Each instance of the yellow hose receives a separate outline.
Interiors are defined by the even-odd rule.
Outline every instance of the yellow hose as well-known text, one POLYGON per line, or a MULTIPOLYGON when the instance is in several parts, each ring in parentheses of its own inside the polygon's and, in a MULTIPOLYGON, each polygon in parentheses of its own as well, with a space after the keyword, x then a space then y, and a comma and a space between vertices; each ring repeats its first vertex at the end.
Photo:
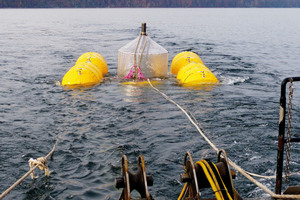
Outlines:
POLYGON ((215 193, 215 197, 216 195, 217 200, 224 200, 222 193, 221 196, 219 193, 220 189, 215 183, 207 169, 205 164, 201 161, 200 161, 195 164, 199 164, 202 168, 206 176, 206 177, 210 184, 212 189, 215 193))
POLYGON ((187 188, 188 183, 185 183, 185 184, 178 198, 178 200, 182 200, 184 194, 187 188))
MULTIPOLYGON (((202 168, 206 176, 206 177, 210 184, 212 189, 215 193, 217 200, 223 200, 225 199, 222 193, 217 179, 214 172, 211 167, 206 160, 202 160, 195 163, 199 165, 202 167, 202 168)), ((218 174, 216 174, 220 177, 221 183, 222 183, 227 195, 229 199, 229 200, 233 200, 232 199, 220 175, 215 165, 215 164, 212 163, 216 170, 218 174)))

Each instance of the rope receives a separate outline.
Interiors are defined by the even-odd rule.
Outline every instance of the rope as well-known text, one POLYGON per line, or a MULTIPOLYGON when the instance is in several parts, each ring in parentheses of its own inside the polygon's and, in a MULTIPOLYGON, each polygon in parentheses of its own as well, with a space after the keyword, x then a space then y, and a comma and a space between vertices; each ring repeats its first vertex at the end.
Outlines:
POLYGON ((140 34, 138 40, 135 50, 134 55, 134 64, 130 70, 129 74, 126 76, 124 77, 127 79, 131 79, 133 75, 135 78, 136 79, 146 79, 143 75, 140 68, 142 57, 148 40, 148 36, 147 35, 145 36, 146 38, 144 42, 144 43, 141 53, 138 63, 137 65, 136 55, 137 57, 137 51, 142 35, 143 34, 140 34))
MULTIPOLYGON (((50 172, 47 166, 47 160, 43 157, 41 157, 37 159, 36 160, 32 158, 30 158, 29 163, 30 168, 31 170, 34 166, 38 166, 40 170, 43 170, 41 171, 45 170, 45 176, 50 176, 50 172)), ((34 179, 38 178, 34 175, 34 172, 31 173, 31 178, 34 179)))
POLYGON ((134 65, 137 65, 136 60, 136 55, 137 49, 139 45, 142 34, 140 34, 138 40, 135 50, 134 55, 134 65))
POLYGON ((56 140, 56 142, 53 147, 51 151, 44 157, 41 157, 36 160, 30 158, 29 162, 30 168, 30 170, 18 180, 5 191, 0 195, 0 200, 3 198, 17 186, 26 178, 27 178, 30 174, 33 179, 36 178, 33 173, 36 168, 38 167, 42 170, 45 170, 45 175, 48 176, 50 175, 49 168, 48 170, 47 163, 47 158, 52 155, 55 150, 56 147, 58 143, 58 140, 56 140), (32 163, 32 167, 31 165, 32 163))
MULTIPOLYGON (((246 171, 237 165, 232 161, 229 159, 228 158, 228 163, 234 168, 251 181, 272 197, 274 198, 291 199, 300 199, 300 195, 282 195, 276 194, 270 190, 265 186, 261 183, 253 178, 254 175, 258 177, 264 177, 264 176, 253 174, 255 173, 250 173, 246 171)), ((148 82, 151 87, 160 94, 166 99, 170 102, 176 105, 187 117, 190 121, 196 128, 201 135, 216 152, 220 151, 219 150, 205 135, 201 130, 197 124, 192 120, 190 116, 181 106, 171 99, 165 94, 156 88, 152 85, 149 79, 147 79, 148 82)))
POLYGON ((146 34, 145 38, 146 37, 143 48, 141 54, 139 61, 138 66, 140 66, 143 54, 148 40, 148 36, 146 34))
POLYGON ((178 104, 167 96, 167 95, 163 93, 152 85, 149 79, 147 79, 147 80, 149 84, 153 89, 159 93, 166 99, 170 102, 176 105, 187 117, 190 121, 196 128, 198 131, 208 143, 217 153, 219 150, 206 136, 201 130, 194 120, 192 120, 192 119, 188 113, 178 104))

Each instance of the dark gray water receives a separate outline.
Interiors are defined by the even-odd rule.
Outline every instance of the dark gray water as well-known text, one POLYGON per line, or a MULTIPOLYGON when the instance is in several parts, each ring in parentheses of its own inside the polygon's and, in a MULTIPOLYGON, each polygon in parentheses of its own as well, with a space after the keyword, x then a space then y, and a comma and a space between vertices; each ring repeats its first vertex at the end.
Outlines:
MULTIPOLYGON (((146 170, 154 176, 154 185, 148 189, 155 199, 177 199, 183 186, 180 182, 179 174, 183 172, 183 158, 186 151, 191 151, 195 160, 199 160, 203 157, 215 160, 217 156, 179 109, 167 101, 149 87, 135 87, 122 85, 114 78, 117 73, 117 51, 121 47, 138 36, 141 22, 147 22, 149 36, 169 51, 169 66, 173 57, 179 52, 187 50, 196 52, 221 81, 220 85, 210 90, 194 90, 180 87, 171 76, 156 87, 195 115, 208 137, 220 148, 224 148, 232 160, 246 170, 263 175, 275 175, 278 127, 280 83, 284 77, 300 75, 300 9, 49 9, 25 10, 1 9, 0 14, 0 79, 2 84, 0 91, 0 193, 6 189, 29 170, 28 159, 47 155, 58 138, 59 142, 52 160, 49 160, 50 178, 45 178, 41 172, 37 171, 39 177, 34 183, 29 177, 5 198, 8 199, 117 199, 121 191, 114 189, 114 179, 121 175, 120 162, 122 154, 127 154, 131 171, 136 170, 137 156, 143 153, 146 164, 146 170), (108 79, 102 84, 86 90, 66 90, 56 84, 76 61, 81 53, 95 51, 103 55, 108 64, 109 70, 108 79)), ((266 196, 263 191, 238 174, 234 184, 243 197, 253 197, 266 196)), ((299 85, 295 84, 295 91, 293 102, 293 135, 300 137, 299 132, 299 85)), ((299 171, 300 165, 299 160, 300 146, 293 143, 291 171, 299 171)), ((258 179, 273 191, 275 181, 258 179)), ((299 175, 290 179, 289 185, 299 183, 299 175)))

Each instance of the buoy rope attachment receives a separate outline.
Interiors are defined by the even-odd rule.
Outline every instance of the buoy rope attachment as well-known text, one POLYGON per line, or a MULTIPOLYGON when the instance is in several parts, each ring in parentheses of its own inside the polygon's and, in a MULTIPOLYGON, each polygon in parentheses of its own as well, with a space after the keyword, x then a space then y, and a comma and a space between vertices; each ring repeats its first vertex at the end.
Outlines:
POLYGON ((30 175, 31 175, 32 179, 36 178, 36 177, 33 173, 35 169, 39 167, 41 170, 45 170, 45 175, 49 177, 50 173, 48 166, 47 168, 47 158, 51 156, 53 154, 58 143, 58 138, 52 149, 45 157, 41 157, 35 160, 35 159, 30 158, 29 162, 30 168, 30 170, 18 180, 6 190, 0 195, 0 200, 2 199, 17 186, 26 178, 30 175))
MULTIPOLYGON (((228 163, 234 168, 251 181, 259 187, 273 198, 292 199, 300 199, 300 195, 290 195, 276 194, 269 189, 264 185, 252 177, 253 176, 264 178, 276 178, 273 176, 269 177, 267 176, 263 176, 248 172, 243 169, 237 165, 232 161, 228 158, 228 163)), ((201 130, 197 124, 191 117, 192 114, 189 115, 181 106, 171 99, 168 96, 152 85, 149 79, 147 79, 148 82, 151 87, 165 98, 165 99, 174 104, 186 115, 189 120, 196 128, 201 135, 216 152, 219 152, 219 150, 206 136, 201 130)), ((300 172, 298 172, 294 174, 296 174, 300 173, 300 172)))
POLYGON ((135 49, 134 56, 134 64, 131 68, 129 72, 125 77, 125 79, 131 79, 133 77, 137 80, 146 79, 143 74, 140 68, 142 58, 148 39, 148 35, 143 35, 145 34, 140 33, 137 44, 135 49), (143 36, 147 37, 146 38, 144 42, 144 43, 138 63, 137 62, 137 58, 136 60, 137 54, 137 50, 140 43, 141 37, 143 36))
MULTIPOLYGON (((48 167, 47 164, 47 159, 46 161, 45 157, 40 157, 37 159, 30 158, 29 163, 30 168, 31 170, 34 166, 38 166, 40 170, 45 171, 45 176, 50 176, 50 172, 48 167)), ((37 178, 34 173, 33 171, 31 174, 30 173, 32 179, 36 179, 37 178)))

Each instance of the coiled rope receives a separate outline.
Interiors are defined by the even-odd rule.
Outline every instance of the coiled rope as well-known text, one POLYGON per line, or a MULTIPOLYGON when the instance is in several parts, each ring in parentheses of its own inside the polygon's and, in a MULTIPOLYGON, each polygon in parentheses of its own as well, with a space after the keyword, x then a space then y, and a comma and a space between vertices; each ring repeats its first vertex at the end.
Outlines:
MULTIPOLYGON (((276 194, 270 190, 264 185, 258 181, 253 178, 252 176, 254 176, 262 178, 275 178, 275 176, 263 176, 248 172, 243 169, 237 165, 232 161, 229 159, 228 158, 228 163, 234 168, 238 171, 248 179, 259 187, 264 191, 274 198, 289 199, 300 199, 300 195, 286 195, 276 194)), ((168 96, 152 85, 149 79, 147 79, 148 82, 151 87, 157 92, 162 95, 165 99, 174 104, 186 115, 189 120, 196 128, 201 135, 213 149, 217 152, 219 152, 219 150, 206 136, 201 130, 197 124, 191 117, 192 114, 189 115, 181 106, 171 99, 168 96)), ((298 172, 294 174, 296 174, 300 173, 300 172, 298 172)))
POLYGON ((58 139, 57 139, 51 151, 44 157, 37 158, 36 160, 31 158, 30 158, 29 162, 30 170, 22 177, 18 180, 5 191, 0 195, 0 200, 3 198, 17 186, 26 178, 30 175, 31 175, 32 179, 38 178, 34 175, 34 171, 38 166, 41 170, 45 170, 45 174, 46 176, 50 176, 50 172, 47 166, 47 158, 51 156, 53 154, 58 143, 58 139))

